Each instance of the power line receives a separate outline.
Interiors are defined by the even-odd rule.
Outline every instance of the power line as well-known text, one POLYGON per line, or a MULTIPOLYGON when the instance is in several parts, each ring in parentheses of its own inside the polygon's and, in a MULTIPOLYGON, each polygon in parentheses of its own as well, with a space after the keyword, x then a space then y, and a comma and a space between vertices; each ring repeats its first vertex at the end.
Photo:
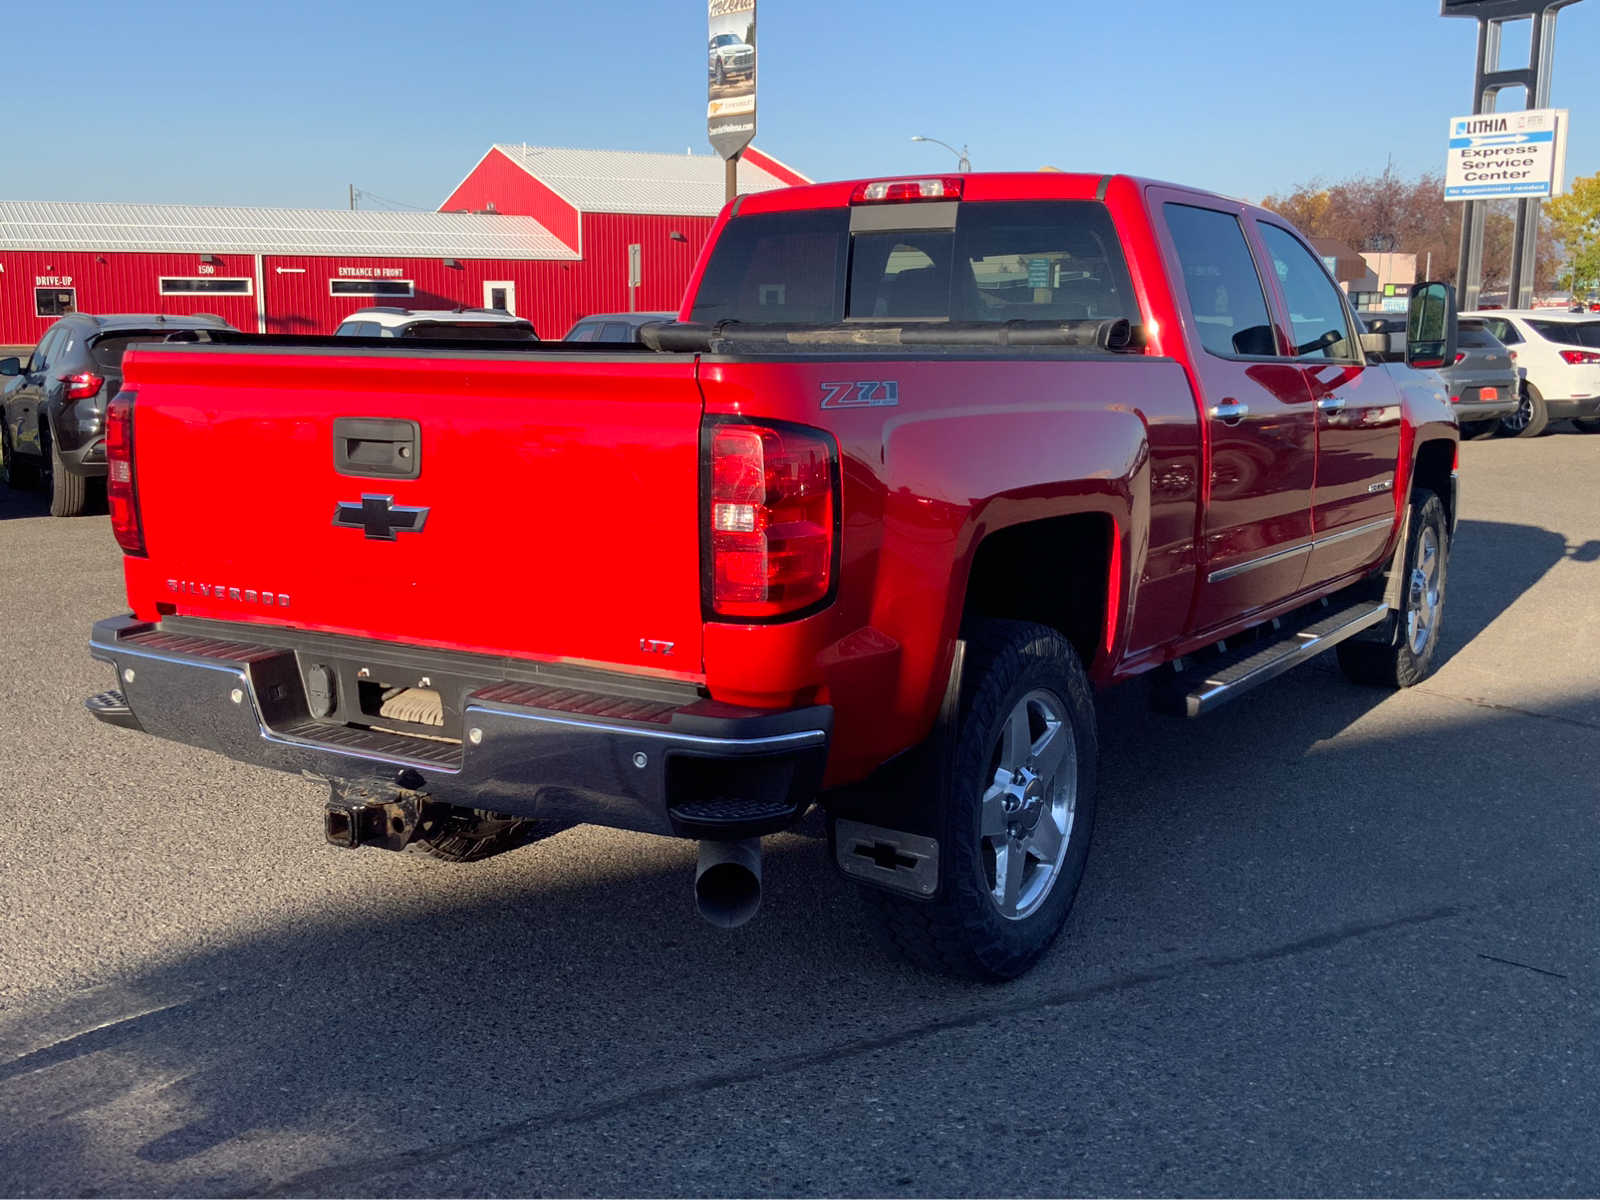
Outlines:
POLYGON ((433 207, 415 205, 407 202, 395 200, 355 186, 350 184, 350 208, 355 209, 361 200, 377 201, 392 208, 423 212, 437 211, 433 207))

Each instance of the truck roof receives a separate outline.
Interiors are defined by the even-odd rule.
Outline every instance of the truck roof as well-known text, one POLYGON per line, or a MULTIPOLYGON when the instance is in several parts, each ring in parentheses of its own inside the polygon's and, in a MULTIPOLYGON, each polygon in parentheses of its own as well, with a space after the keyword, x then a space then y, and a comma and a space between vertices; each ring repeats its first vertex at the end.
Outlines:
POLYGON ((1114 182, 1128 184, 1140 189, 1149 186, 1160 186, 1239 203, 1249 203, 1185 185, 1127 175, 1045 170, 1024 172, 928 173, 916 175, 882 176, 811 184, 742 195, 734 201, 733 215, 846 207, 862 185, 927 180, 958 181, 962 201, 1101 200, 1114 182))

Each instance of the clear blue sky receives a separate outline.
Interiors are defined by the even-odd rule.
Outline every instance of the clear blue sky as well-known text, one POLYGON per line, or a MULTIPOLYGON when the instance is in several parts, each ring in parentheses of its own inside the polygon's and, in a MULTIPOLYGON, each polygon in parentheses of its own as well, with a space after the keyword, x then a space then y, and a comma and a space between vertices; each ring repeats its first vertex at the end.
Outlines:
MULTIPOLYGON (((709 153, 705 135, 705 6, 701 0, 285 1, 190 5, 88 1, 71 6, 13 3, 4 20, 9 146, 0 199, 98 200, 341 207, 348 184, 416 206, 435 207, 493 141, 709 153)), ((1125 170, 1255 198, 1311 179, 1381 171, 1389 158, 1406 175, 1442 166, 1447 117, 1469 110, 1476 24, 1439 18, 1437 0, 1238 0, 1232 4, 1168 0, 873 3, 868 0, 760 0, 759 145, 817 178, 929 171, 954 165, 943 149, 908 142, 915 132, 969 145, 975 169, 1125 170)), ((1562 13, 1553 104, 1573 110, 1568 175, 1600 171, 1600 0, 1585 0, 1562 13)), ((1526 39, 1507 47, 1520 66, 1526 39)))

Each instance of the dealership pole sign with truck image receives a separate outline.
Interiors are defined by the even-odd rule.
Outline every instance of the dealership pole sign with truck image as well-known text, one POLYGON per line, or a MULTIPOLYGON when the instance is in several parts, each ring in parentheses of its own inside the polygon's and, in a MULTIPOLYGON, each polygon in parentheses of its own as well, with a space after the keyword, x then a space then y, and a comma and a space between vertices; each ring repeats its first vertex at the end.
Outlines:
POLYGON ((1546 198, 1562 194, 1568 114, 1566 110, 1543 109, 1522 111, 1492 112, 1450 119, 1445 198, 1457 201, 1506 198, 1546 198))
POLYGON ((708 87, 708 137, 719 155, 726 160, 736 158, 754 137, 756 122, 756 0, 709 0, 708 87))

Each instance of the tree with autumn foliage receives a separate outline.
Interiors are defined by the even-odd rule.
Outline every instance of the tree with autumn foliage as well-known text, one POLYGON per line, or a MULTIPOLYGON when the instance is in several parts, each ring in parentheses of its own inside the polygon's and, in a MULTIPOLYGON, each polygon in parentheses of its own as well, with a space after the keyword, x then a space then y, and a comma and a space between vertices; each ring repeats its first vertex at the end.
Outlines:
POLYGON ((1544 208, 1567 253, 1567 262, 1561 273, 1561 281, 1572 294, 1582 297, 1600 289, 1600 171, 1591 176, 1575 179, 1567 193, 1548 202, 1544 208))
MULTIPOLYGON (((1359 251, 1415 253, 1419 280, 1432 256, 1432 279, 1455 281, 1463 207, 1462 203, 1445 201, 1443 177, 1431 172, 1410 181, 1399 176, 1390 164, 1379 176, 1356 176, 1336 183, 1309 182, 1286 194, 1266 197, 1262 205, 1282 214, 1309 236, 1336 238, 1359 251)), ((1489 202, 1485 219, 1483 288, 1490 291, 1505 288, 1509 281, 1514 225, 1514 202, 1489 202)), ((1536 256, 1536 291, 1553 287, 1560 257, 1554 226, 1547 216, 1542 216, 1536 256)))

